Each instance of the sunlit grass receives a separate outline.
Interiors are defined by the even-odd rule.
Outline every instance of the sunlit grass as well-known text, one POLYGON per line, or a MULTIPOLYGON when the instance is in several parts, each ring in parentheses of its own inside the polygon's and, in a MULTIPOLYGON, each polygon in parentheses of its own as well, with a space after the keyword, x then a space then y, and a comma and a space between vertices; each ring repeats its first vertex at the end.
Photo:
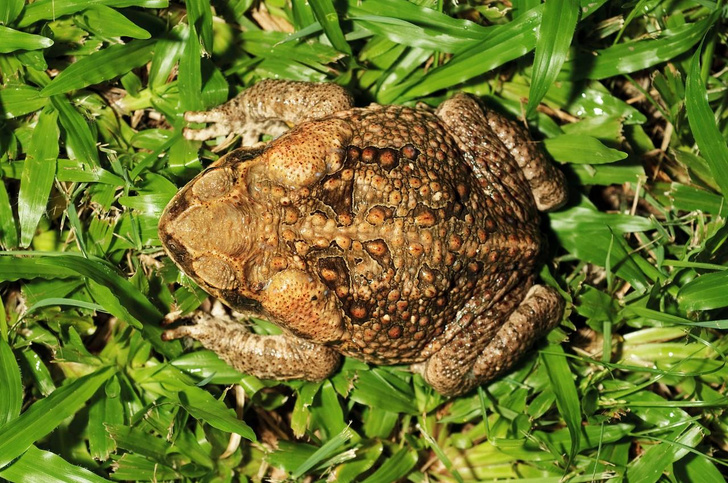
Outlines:
POLYGON ((90 7, 73 0, 0 1, 0 194, 0 291, 0 477, 12 481, 266 481, 468 482, 515 478, 536 481, 725 481, 728 443, 726 342, 728 285, 724 192, 728 190, 724 8, 719 2, 569 0, 492 2, 481 5, 393 0, 225 2, 149 0, 105 0, 90 7), (570 203, 546 218, 552 255, 540 278, 561 289, 569 304, 565 320, 509 374, 461 398, 443 399, 404 367, 371 367, 350 358, 328 381, 276 383, 237 373, 210 352, 159 339, 161 317, 170 311, 210 310, 206 295, 164 257, 157 235, 157 219, 168 200, 208 163, 236 146, 184 140, 182 113, 215 106, 263 77, 336 82, 352 90, 359 104, 424 102, 434 106, 459 89, 478 94, 494 109, 525 121, 569 179, 570 203))

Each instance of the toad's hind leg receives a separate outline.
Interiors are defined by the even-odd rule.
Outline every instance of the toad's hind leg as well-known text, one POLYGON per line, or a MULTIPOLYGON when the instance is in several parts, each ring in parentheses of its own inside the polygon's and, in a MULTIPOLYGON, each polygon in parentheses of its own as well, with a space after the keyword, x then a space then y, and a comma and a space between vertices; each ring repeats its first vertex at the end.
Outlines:
POLYGON ((329 83, 317 83, 277 80, 264 80, 247 89, 226 103, 208 111, 191 111, 184 114, 187 122, 210 123, 208 127, 201 129, 185 129, 184 136, 191 140, 204 140, 221 135, 233 133, 243 135, 243 145, 253 145, 261 134, 280 135, 291 126, 309 120, 314 120, 352 107, 353 101, 349 93, 340 86, 329 83))
MULTIPOLYGON (((503 164, 509 161, 500 154, 500 146, 504 147, 516 161, 533 195, 538 210, 543 211, 556 209, 565 203, 568 195, 563 173, 548 160, 543 152, 522 127, 498 113, 486 108, 476 97, 463 93, 459 93, 439 106, 437 114, 457 137, 462 148, 476 155, 481 160, 487 164, 503 164)), ((513 187, 516 183, 504 178, 504 182, 513 187)), ((505 168, 503 175, 510 176, 505 168)))
POLYGON ((312 381, 318 381, 326 378, 337 368, 340 358, 338 353, 329 348, 289 334, 271 335, 262 335, 254 334, 247 330, 244 325, 231 320, 226 316, 214 316, 200 312, 196 317, 195 324, 182 326, 163 332, 162 339, 167 340, 188 337, 198 340, 204 347, 213 351, 234 368, 243 373, 250 374, 262 379, 274 379, 281 380, 302 379, 312 381))
MULTIPOLYGON (((456 395, 464 393, 475 387, 491 380, 511 368, 514 364, 533 343, 558 324, 563 314, 564 301, 554 289, 534 284, 520 304, 508 317, 505 323, 498 328, 496 319, 484 314, 475 320, 428 360, 423 369, 424 378, 440 393, 446 395, 456 395)), ((508 296, 503 302, 508 305, 508 296)))

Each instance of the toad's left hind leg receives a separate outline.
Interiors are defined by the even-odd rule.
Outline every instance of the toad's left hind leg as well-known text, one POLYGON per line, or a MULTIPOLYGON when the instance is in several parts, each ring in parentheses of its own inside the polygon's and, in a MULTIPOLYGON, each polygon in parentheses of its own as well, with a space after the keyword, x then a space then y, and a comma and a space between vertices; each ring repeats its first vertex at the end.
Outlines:
POLYGON ((511 368, 531 345, 559 323, 564 312, 564 300, 554 289, 538 285, 533 285, 523 300, 499 328, 498 310, 507 310, 510 304, 508 295, 496 310, 482 314, 429 359, 422 368, 423 376, 437 391, 444 395, 455 395, 462 394, 493 379, 511 368))
MULTIPOLYGON (((513 173, 508 172, 508 159, 500 153, 501 147, 505 147, 517 164, 531 190, 538 211, 556 210, 566 202, 568 196, 564 174, 550 162, 538 145, 528 135, 522 127, 498 113, 486 108, 476 97, 459 92, 452 98, 441 104, 436 113, 445 123, 452 133, 456 135, 462 148, 467 152, 483 155, 477 160, 484 163, 494 171, 500 171, 500 176, 513 177, 513 173)), ((503 183, 512 187, 517 184, 504 178, 503 183)))

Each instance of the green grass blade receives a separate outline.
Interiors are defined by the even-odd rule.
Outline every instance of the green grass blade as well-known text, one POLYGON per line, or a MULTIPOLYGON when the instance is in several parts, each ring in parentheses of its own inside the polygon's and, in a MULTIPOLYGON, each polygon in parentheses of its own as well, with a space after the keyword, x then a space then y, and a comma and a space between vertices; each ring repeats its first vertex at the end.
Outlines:
POLYGON ((547 352, 541 352, 541 356, 554 392, 559 412, 565 421, 571 438, 571 445, 569 455, 569 466, 576 456, 576 452, 581 443, 581 410, 579 397, 563 349, 560 345, 550 345, 547 352))
POLYGON ((678 481, 683 481, 687 482, 692 481, 704 483, 725 483, 725 478, 714 464, 708 458, 701 455, 692 454, 681 460, 679 465, 675 465, 675 474, 678 481))
POLYGON ((459 483, 464 483, 463 478, 455 467, 450 459, 437 442, 427 431, 426 426, 424 421, 421 421, 418 427, 427 444, 445 467, 452 475, 455 480, 459 483))
POLYGON ((40 96, 40 90, 30 86, 24 85, 19 86, 6 86, 0 89, 0 118, 5 119, 9 119, 22 116, 38 110, 42 108, 48 103, 48 99, 40 96))
POLYGON ((8 343, 4 338, 0 338, 0 388, 3 388, 0 392, 0 428, 15 418, 19 415, 23 399, 23 387, 19 368, 13 352, 8 343))
POLYGON ((163 464, 167 464, 167 452, 169 448, 169 443, 163 439, 155 436, 135 427, 130 427, 120 423, 107 425, 108 434, 116 443, 120 448, 140 454, 156 462, 163 464))
POLYGON ((145 64, 151 60, 155 42, 151 40, 133 40, 126 44, 116 44, 81 59, 68 67, 40 92, 42 96, 51 96, 65 93, 116 78, 133 69, 145 64))
POLYGON ((43 49, 51 46, 54 42, 49 38, 37 35, 22 32, 0 25, 0 53, 8 53, 20 50, 30 50, 43 49))
POLYGON ((376 15, 383 19, 392 19, 405 20, 411 24, 422 26, 424 35, 435 36, 440 33, 453 38, 475 40, 483 40, 489 35, 492 29, 491 27, 484 27, 471 21, 452 17, 440 11, 405 0, 369 0, 349 6, 349 13, 355 15, 376 15))
POLYGON ((98 311, 105 312, 103 306, 96 304, 79 300, 67 298, 47 298, 35 303, 26 310, 26 314, 32 313, 34 311, 44 307, 57 306, 69 306, 98 311))
MULTIPOLYGON (((651 321, 657 321, 664 324, 675 325, 705 327, 723 330, 728 330, 728 319, 701 321, 696 321, 650 309, 644 307, 630 306, 624 308, 624 312, 632 313, 651 321)), ((680 292, 678 298, 679 303, 682 301, 680 292)), ((698 280, 703 278, 701 276, 698 280)))
POLYGON ((317 465, 332 456, 337 452, 342 449, 345 444, 356 434, 351 428, 345 427, 341 432, 332 438, 317 450, 292 472, 291 476, 294 480, 298 480, 302 476, 317 465))
POLYGON ((18 247, 18 230, 15 217, 7 191, 4 183, 0 183, 0 242, 5 249, 12 249, 18 247))
POLYGON ((107 38, 120 37, 128 37, 138 39, 147 39, 151 36, 149 32, 135 24, 122 14, 116 10, 101 4, 98 4, 83 11, 80 16, 84 23, 91 31, 107 38))
POLYGON ((649 447, 641 456, 630 463, 626 475, 630 483, 656 483, 665 472, 670 472, 673 461, 687 453, 683 446, 694 448, 704 437, 703 429, 698 425, 691 425, 684 431, 685 425, 681 426, 665 436, 665 441, 649 447))
POLYGON ((607 147, 599 140, 595 137, 577 134, 566 134, 544 140, 544 144, 547 151, 556 161, 583 164, 592 164, 596 165, 610 163, 627 158, 627 154, 621 151, 607 147))
POLYGON ((124 423, 124 411, 118 377, 114 376, 107 381, 103 391, 99 391, 90 406, 87 430, 89 451, 95 460, 107 460, 116 448, 110 426, 124 423))
POLYGON ((406 447, 402 448, 393 455, 385 460, 377 470, 361 483, 388 483, 398 481, 410 472, 411 469, 416 465, 418 458, 416 451, 406 447))
POLYGON ((91 2, 88 0, 39 0, 27 5, 18 21, 18 27, 26 27, 36 22, 43 20, 54 20, 60 17, 82 11, 94 4, 101 4, 113 7, 124 7, 137 6, 149 8, 166 8, 169 4, 169 0, 94 0, 91 2))
POLYGON ((108 303, 104 300, 96 300, 107 311, 141 327, 143 320, 145 326, 161 319, 162 315, 136 287, 123 277, 111 266, 102 260, 94 258, 85 258, 81 255, 72 253, 56 254, 37 252, 23 252, 35 256, 31 258, 19 258, 9 254, 0 254, 0 280, 11 280, 41 278, 63 278, 71 276, 79 276, 89 279, 99 285, 103 291, 115 300, 114 304, 108 303))
POLYGON ((111 483, 111 481, 97 475, 88 470, 70 463, 61 457, 51 452, 39 449, 32 445, 23 455, 11 464, 0 470, 0 478, 15 483, 111 483))
POLYGON ((341 52, 351 55, 352 51, 348 43, 345 38, 339 22, 339 17, 331 0, 310 0, 310 5, 316 18, 322 27, 326 36, 334 47, 341 52))
POLYGON ((55 390, 51 395, 34 403, 18 417, 0 429, 0 468, 4 468, 10 462, 27 451, 34 442, 42 438, 52 431, 64 420, 81 409, 89 398, 97 391, 99 387, 115 373, 116 369, 111 367, 104 367, 91 374, 79 378, 55 390))
POLYGON ((5 0, 0 3, 0 24, 8 25, 14 21, 23 9, 24 0, 5 0))
POLYGON ((535 48, 533 71, 526 116, 530 115, 543 98, 550 87, 556 79, 566 59, 574 32, 578 21, 580 8, 578 0, 552 0, 545 3, 543 14, 535 48))
POLYGON ((457 55, 449 62, 443 66, 432 70, 423 81, 411 87, 404 94, 405 98, 410 99, 427 95, 441 89, 448 88, 467 81, 474 77, 489 71, 512 60, 524 55, 535 47, 536 41, 536 31, 542 15, 542 6, 530 10, 514 21, 498 27, 480 44, 457 55))
POLYGON ((41 357, 35 351, 28 349, 21 352, 21 355, 25 361, 25 365, 29 370, 30 376, 39 392, 44 396, 50 395, 56 388, 49 370, 41 357))
POLYGON ((686 284, 680 289, 677 299, 681 308, 689 311, 717 309, 728 306, 728 298, 726 298, 726 288, 728 285, 728 271, 720 271, 702 275, 686 284))
POLYGON ((252 429, 244 422, 236 417, 235 413, 222 402, 216 399, 208 392, 193 386, 177 393, 182 406, 194 418, 207 423, 216 428, 226 432, 238 434, 244 438, 252 441, 256 441, 256 436, 252 429))
MULTIPOLYGON (((417 80, 407 87, 404 97, 410 99, 431 94, 438 90, 451 87, 469 80, 496 68, 527 53, 536 47, 536 32, 540 24, 543 11, 543 5, 539 5, 518 16, 515 20, 492 29, 490 35, 471 48, 457 54, 446 64, 429 72, 425 80, 417 80)), ((587 0, 582 0, 581 6, 584 18, 597 10, 606 0, 591 1, 587 0)))
POLYGON ((180 57, 178 68, 178 83, 180 94, 181 107, 185 110, 199 110, 204 108, 201 95, 202 87, 201 58, 202 50, 196 30, 194 26, 190 24, 184 48, 180 57))
POLYGON ((189 17, 188 22, 195 28, 191 29, 198 34, 201 45, 207 52, 212 52, 213 44, 213 37, 212 14, 211 5, 208 0, 184 0, 187 7, 187 13, 189 17))
POLYGON ((56 169, 56 162, 59 152, 59 129, 57 123, 58 113, 54 110, 47 108, 42 111, 32 135, 32 143, 28 151, 21 177, 20 191, 18 201, 18 214, 21 237, 21 247, 28 247, 33 239, 37 225, 46 208, 56 169))
POLYGON ((659 39, 653 40, 641 40, 619 44, 597 52, 595 56, 589 53, 587 57, 579 57, 567 63, 564 69, 573 70, 573 79, 601 79, 622 74, 627 74, 651 67, 674 58, 679 55, 690 50, 703 36, 715 21, 710 17, 694 23, 663 31, 659 39), (582 66, 591 65, 588 69, 582 66))
POLYGON ((99 167, 99 158, 95 140, 88 123, 65 96, 54 96, 50 98, 52 103, 59 113, 59 119, 61 126, 65 129, 67 147, 75 158, 94 167, 99 167))
POLYGON ((467 20, 456 19, 434 9, 420 6, 405 0, 390 1, 384 0, 372 0, 349 7, 349 18, 366 29, 399 44, 431 49, 441 52, 457 52, 472 47, 475 42, 484 40, 490 33, 493 27, 484 27, 467 20))
POLYGON ((713 175, 724 196, 728 196, 728 145, 716 122, 715 116, 709 105, 706 87, 700 76, 700 56, 702 48, 698 50, 692 57, 686 83, 686 97, 685 101, 689 124, 693 135, 703 157, 708 164, 713 175))
POLYGON ((84 183, 99 183, 122 187, 126 184, 123 178, 117 176, 106 170, 97 166, 90 166, 78 160, 63 159, 59 159, 57 165, 56 178, 60 181, 64 181, 84 183))

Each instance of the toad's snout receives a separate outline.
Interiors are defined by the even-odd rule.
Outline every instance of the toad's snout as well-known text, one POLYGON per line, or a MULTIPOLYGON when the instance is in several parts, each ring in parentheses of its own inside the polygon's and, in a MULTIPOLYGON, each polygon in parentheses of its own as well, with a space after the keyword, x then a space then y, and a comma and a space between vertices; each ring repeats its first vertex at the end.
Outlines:
POLYGON ((245 249, 245 234, 250 222, 249 216, 240 208, 230 203, 218 202, 193 206, 181 213, 176 218, 168 220, 165 225, 168 235, 182 243, 186 251, 198 255, 212 252, 222 255, 235 256, 245 249))

